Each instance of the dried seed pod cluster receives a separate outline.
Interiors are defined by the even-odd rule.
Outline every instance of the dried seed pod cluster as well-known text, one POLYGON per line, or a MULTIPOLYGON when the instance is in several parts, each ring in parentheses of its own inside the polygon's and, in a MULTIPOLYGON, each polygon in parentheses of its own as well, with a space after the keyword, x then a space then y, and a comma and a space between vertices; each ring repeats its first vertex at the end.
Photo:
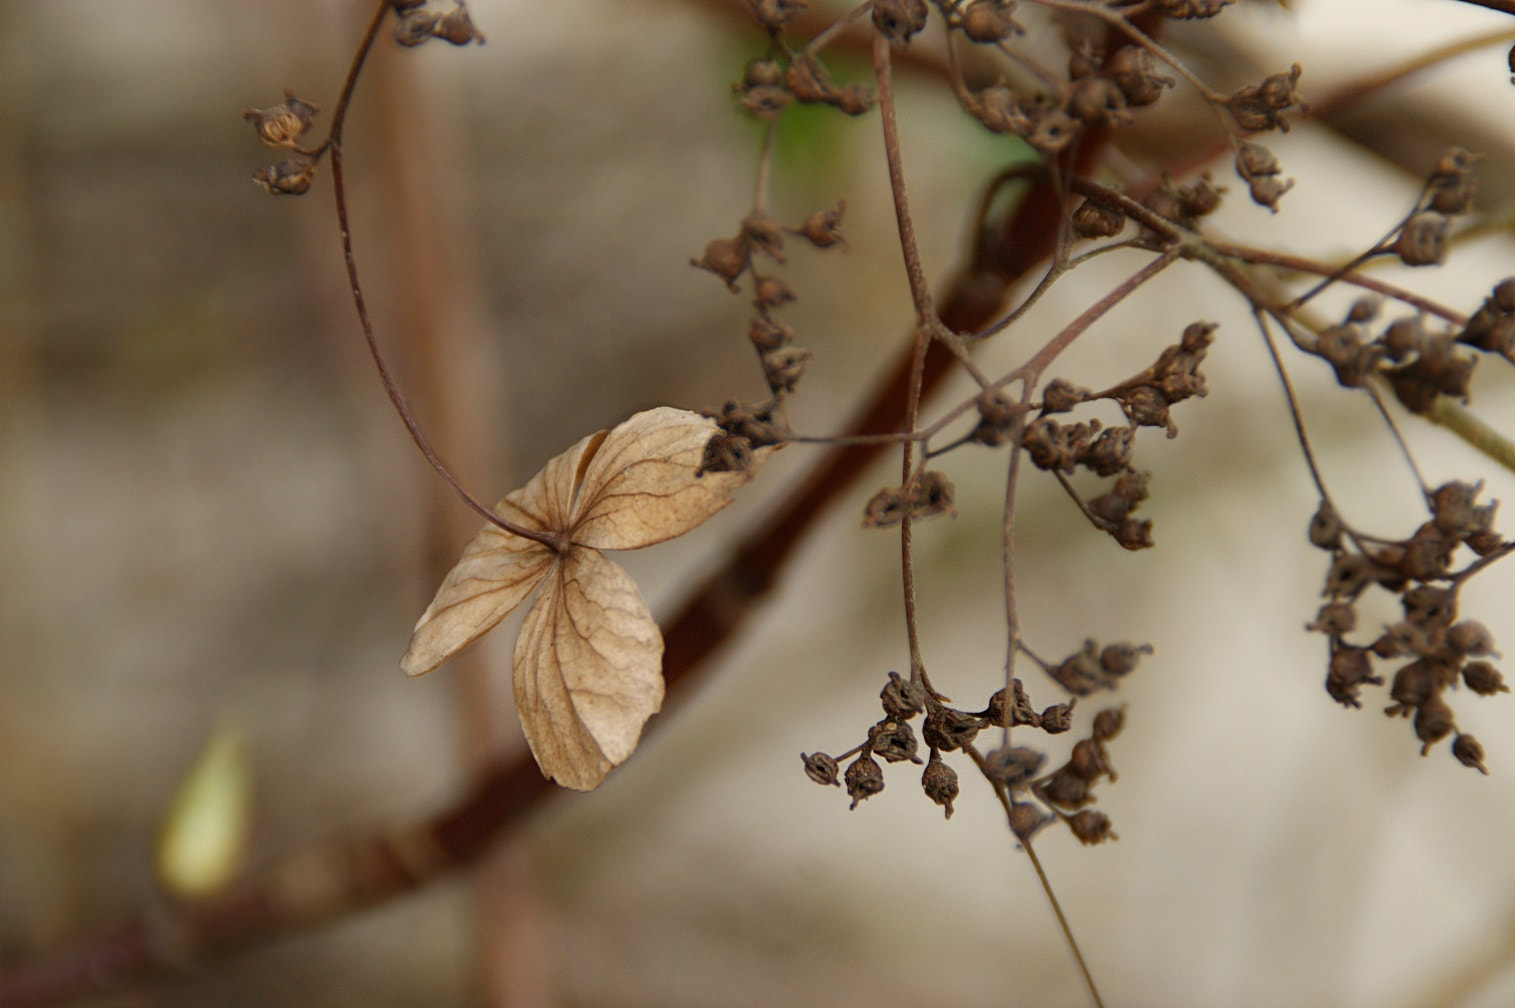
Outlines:
MULTIPOLYGON (((987 728, 1029 727, 1053 736, 1070 730, 1076 699, 1035 711, 1019 678, 1013 681, 1013 689, 996 691, 983 711, 971 712, 948 707, 922 678, 908 679, 891 670, 880 695, 884 717, 867 729, 865 741, 836 757, 823 752, 800 754, 806 775, 819 784, 845 787, 853 809, 862 801, 885 790, 883 763, 925 764, 920 781, 923 792, 951 818, 961 787, 957 771, 944 760, 944 753, 965 752, 983 776, 1001 795, 1011 811, 1011 827, 1022 842, 1058 818, 1086 845, 1114 838, 1107 816, 1087 807, 1094 801, 1090 788, 1103 777, 1116 780, 1104 743, 1118 735, 1124 721, 1124 707, 1100 711, 1093 720, 1090 735, 1075 744, 1068 762, 1049 774, 1039 776, 1047 756, 1035 747, 1006 743, 982 753, 976 741, 987 728), (922 716, 919 742, 911 723, 922 716), (924 761, 919 753, 922 741, 928 750, 924 761)), ((1124 666, 1120 676, 1134 667, 1136 653, 1150 653, 1150 649, 1120 645, 1105 650, 1124 666)))
POLYGON ((1480 743, 1459 731, 1445 692, 1461 683, 1480 696, 1508 691, 1498 670, 1484 659, 1497 656, 1491 633, 1479 622, 1458 620, 1458 592, 1467 579, 1513 547, 1492 528, 1498 502, 1476 503, 1482 486, 1451 481, 1429 494, 1430 517, 1411 536, 1398 541, 1365 536, 1347 527, 1330 504, 1323 501, 1309 525, 1310 542, 1333 553, 1323 592, 1327 599, 1308 629, 1325 634, 1331 645, 1325 689, 1334 700, 1349 708, 1360 708, 1363 687, 1384 685, 1384 677, 1375 673, 1375 661, 1401 663, 1393 671, 1387 715, 1411 718, 1423 754, 1449 735, 1454 735, 1453 754, 1460 762, 1486 773, 1480 743), (1357 603, 1372 585, 1398 596, 1404 618, 1383 628, 1370 641, 1354 643, 1348 638, 1359 630, 1357 603), (1453 566, 1464 547, 1474 557, 1458 571, 1453 566))

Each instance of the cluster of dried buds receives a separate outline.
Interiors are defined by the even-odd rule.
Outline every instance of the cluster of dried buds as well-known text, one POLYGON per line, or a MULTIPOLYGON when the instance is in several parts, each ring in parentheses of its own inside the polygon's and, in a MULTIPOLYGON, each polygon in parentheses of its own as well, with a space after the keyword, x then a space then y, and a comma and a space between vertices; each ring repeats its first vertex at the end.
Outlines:
MULTIPOLYGON (((1169 409, 1178 402, 1207 394, 1206 382, 1199 369, 1213 340, 1215 324, 1199 321, 1186 327, 1179 343, 1166 347, 1153 364, 1136 375, 1098 394, 1056 378, 1044 388, 1040 417, 1024 427, 1020 442, 1034 466, 1057 474, 1091 522, 1129 550, 1151 547, 1151 520, 1131 518, 1132 513, 1147 496, 1148 474, 1131 468, 1136 428, 1143 426, 1162 427, 1171 438, 1178 433, 1169 409), (1106 398, 1119 404, 1128 419, 1128 425, 1104 428, 1097 419, 1062 424, 1051 415, 1070 411, 1080 403, 1106 398), (1086 502, 1080 498, 1065 478, 1081 467, 1101 477, 1116 477, 1110 490, 1086 502)), ((981 420, 970 439, 987 444, 999 444, 999 432, 1008 415, 1003 401, 987 395, 979 400, 981 420)))
POLYGON ((787 63, 771 57, 753 59, 746 66, 742 81, 732 86, 742 107, 759 118, 771 119, 792 102, 829 105, 848 115, 861 115, 871 110, 876 100, 872 90, 861 84, 836 85, 819 59, 808 52, 800 51, 787 58, 787 63))
MULTIPOLYGON (((1100 53, 1083 43, 1069 57, 1067 80, 1054 91, 1025 98, 1007 84, 997 84, 961 96, 967 111, 992 132, 1017 136, 1045 155, 1057 154, 1073 142, 1086 127, 1131 123, 1131 109, 1154 105, 1174 80, 1158 73, 1151 55, 1143 48, 1132 44, 1115 50, 1106 61, 1100 53)), ((976 41, 987 41, 968 33, 966 22, 961 29, 976 41)))
POLYGON ((978 734, 988 728, 1028 727, 1053 735, 1069 731, 1076 699, 1035 711, 1019 678, 1013 681, 1013 689, 996 691, 983 711, 967 712, 946 706, 941 698, 920 683, 891 672, 880 695, 884 717, 869 728, 865 741, 837 757, 821 752, 801 754, 806 774, 818 784, 845 786, 853 807, 885 789, 881 762, 922 764, 921 788, 950 818, 960 789, 958 774, 943 758, 943 753, 967 752, 986 778, 1009 799, 1013 832, 1024 841, 1058 817, 1086 844, 1115 838, 1106 815, 1086 807, 1094 800, 1089 788, 1102 777, 1116 778, 1103 743, 1118 735, 1124 721, 1123 709, 1104 709, 1094 719, 1091 736, 1076 743, 1069 762, 1050 773, 1039 777, 1046 755, 1033 747, 1006 744, 982 754, 975 746, 978 734), (910 722, 923 714, 919 742, 910 722), (928 750, 924 760, 919 753, 922 741, 928 750), (843 772, 841 761, 851 760, 843 772))
MULTIPOLYGON (((310 127, 318 110, 317 106, 296 96, 292 91, 286 91, 284 103, 264 108, 251 108, 244 111, 243 118, 252 124, 259 139, 267 146, 292 152, 298 156, 256 170, 253 175, 254 182, 274 195, 301 195, 309 190, 320 158, 328 148, 330 140, 314 148, 302 147, 300 140, 310 127)), ((388 0, 387 9, 399 18, 394 37, 399 46, 413 47, 437 37, 458 46, 474 42, 484 43, 484 37, 474 25, 463 1, 454 0, 448 10, 429 9, 426 0, 388 0)))
MULTIPOLYGON (((813 212, 797 228, 783 228, 763 210, 755 210, 744 219, 736 236, 711 240, 700 259, 692 259, 690 264, 719 276, 733 293, 740 290, 739 281, 746 275, 752 287, 754 311, 747 334, 757 354, 773 400, 754 411, 729 404, 717 419, 726 434, 745 441, 748 448, 777 443, 782 424, 773 419, 781 414, 781 400, 793 391, 813 353, 794 345, 794 329, 776 318, 776 310, 796 299, 794 293, 780 277, 756 269, 759 257, 783 264, 784 233, 795 235, 817 249, 847 248, 839 226, 845 206, 840 202, 832 209, 813 212)), ((724 442, 718 434, 706 456, 706 470, 718 471, 740 460, 741 444, 724 442), (730 447, 738 453, 723 463, 721 456, 730 447)))
POLYGON ((1351 306, 1342 322, 1325 328, 1303 349, 1329 362, 1340 385, 1350 388, 1365 387, 1373 377, 1383 377, 1406 408, 1418 414, 1430 414, 1438 397, 1448 396, 1464 402, 1469 398, 1469 384, 1479 359, 1476 352, 1492 353, 1515 361, 1515 278, 1500 281, 1464 326, 1430 329, 1424 316, 1399 317, 1372 336, 1370 326, 1378 316, 1379 302, 1371 298, 1360 299, 1351 306))
POLYGON ((1331 697, 1346 707, 1359 708, 1362 687, 1383 685, 1384 679, 1373 671, 1373 661, 1408 660, 1395 671, 1389 690, 1394 703, 1386 708, 1387 715, 1410 717, 1423 754, 1448 735, 1454 735, 1452 753, 1462 764, 1484 771, 1482 746, 1471 736, 1460 732, 1443 693, 1460 682, 1474 692, 1485 696, 1508 691, 1499 672, 1484 659, 1496 655, 1491 634, 1480 622, 1457 620, 1458 592, 1465 579, 1492 558, 1511 549, 1492 527, 1497 503, 1476 504, 1481 485, 1450 482, 1436 489, 1428 499, 1431 515, 1408 539, 1393 541, 1370 539, 1348 530, 1329 503, 1323 503, 1312 520, 1308 536, 1313 544, 1333 553, 1323 593, 1328 599, 1308 628, 1325 634, 1331 643, 1326 688, 1331 697), (1357 601, 1372 584, 1398 595, 1405 618, 1384 628, 1369 644, 1353 644, 1346 638, 1358 629, 1357 601), (1454 556, 1463 546, 1477 556, 1461 572, 1452 571, 1454 556))

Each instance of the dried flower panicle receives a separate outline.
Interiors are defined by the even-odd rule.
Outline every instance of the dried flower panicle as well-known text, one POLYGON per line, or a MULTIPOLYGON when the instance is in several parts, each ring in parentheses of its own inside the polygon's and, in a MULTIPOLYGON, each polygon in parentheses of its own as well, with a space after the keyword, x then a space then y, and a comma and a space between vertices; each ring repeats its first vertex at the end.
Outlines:
POLYGON ((1397 662, 1388 688, 1393 703, 1385 708, 1386 714, 1410 719, 1423 755, 1448 736, 1455 736, 1453 754, 1460 762, 1485 772, 1482 747, 1473 737, 1460 733, 1445 693, 1462 683, 1477 695, 1488 696, 1506 691, 1501 674, 1485 658, 1498 656, 1489 630, 1477 621, 1458 620, 1458 589, 1482 558, 1507 547, 1492 529, 1496 503, 1477 504, 1480 486, 1451 481, 1429 494, 1430 517, 1410 536, 1401 540, 1365 539, 1349 533, 1332 507, 1324 502, 1310 525, 1310 542, 1333 553, 1324 592, 1328 600, 1307 628, 1328 637, 1330 654, 1325 684, 1328 695, 1345 707, 1360 708, 1362 689, 1385 684, 1385 676, 1376 673, 1375 662, 1397 662), (1404 619, 1386 626, 1370 641, 1355 643, 1347 638, 1359 629, 1356 607, 1360 596, 1373 585, 1398 596, 1404 619), (1467 547, 1475 556, 1461 572, 1453 570, 1460 547, 1467 547))

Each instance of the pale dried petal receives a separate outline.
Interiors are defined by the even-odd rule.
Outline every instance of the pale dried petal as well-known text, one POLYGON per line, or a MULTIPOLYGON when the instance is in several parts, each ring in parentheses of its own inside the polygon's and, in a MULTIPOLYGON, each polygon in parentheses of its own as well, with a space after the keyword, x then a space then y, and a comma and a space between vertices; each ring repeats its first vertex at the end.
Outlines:
POLYGON ((573 548, 549 574, 521 629, 514 655, 514 697, 526 738, 543 773, 565 786, 579 790, 591 790, 636 748, 644 723, 661 705, 664 687, 661 672, 663 645, 657 626, 628 574, 594 549, 573 548))
POLYGON ((668 407, 661 407, 634 415, 609 433, 587 466, 575 505, 571 537, 574 543, 604 549, 637 549, 684 534, 730 503, 732 492, 747 481, 747 475, 735 472, 699 473, 705 446, 717 429, 714 421, 698 414, 668 407))
MULTIPOLYGON (((552 564, 555 554, 542 544, 507 533, 490 525, 471 541, 415 627, 410 646, 400 664, 406 674, 414 676, 431 671, 500 622, 530 593, 552 564)), ((497 506, 497 511, 525 524, 535 525, 529 514, 509 503, 528 488, 522 488, 497 506)))

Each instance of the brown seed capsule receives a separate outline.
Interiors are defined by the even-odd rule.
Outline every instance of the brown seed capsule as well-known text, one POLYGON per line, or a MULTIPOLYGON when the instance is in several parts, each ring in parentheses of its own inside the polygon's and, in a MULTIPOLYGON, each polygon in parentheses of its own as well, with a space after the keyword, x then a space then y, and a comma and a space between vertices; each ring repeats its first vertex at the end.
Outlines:
POLYGON ((1408 266, 1438 265, 1444 262, 1447 254, 1448 219, 1435 211, 1422 211, 1411 216, 1402 227, 1394 246, 1395 254, 1408 266))
POLYGON ((928 714, 923 725, 922 736, 928 746, 945 751, 952 751, 972 742, 979 732, 985 725, 978 717, 945 707, 938 707, 928 714))
POLYGON ((434 35, 456 46, 462 46, 474 41, 484 45, 485 39, 474 24, 464 4, 459 1, 453 9, 444 14, 433 29, 434 35))
POLYGON ((891 763, 908 761, 918 764, 922 762, 917 755, 918 745, 913 731, 908 723, 887 719, 874 726, 869 735, 869 746, 874 753, 891 763))
POLYGON ((1331 655, 1325 685, 1326 690, 1333 700, 1349 708, 1361 708, 1359 693, 1363 685, 1382 685, 1383 679, 1372 674, 1371 660, 1364 649, 1345 645, 1335 649, 1331 655))
POLYGON ((1071 223, 1075 233, 1085 238, 1112 237, 1118 234, 1124 229, 1126 222, 1125 215, 1116 207, 1091 197, 1085 199, 1071 214, 1071 223))
POLYGON ((1047 814, 1030 802, 1015 802, 1011 805, 1009 820, 1013 834, 1023 843, 1029 840, 1044 827, 1053 821, 1053 817, 1047 814))
POLYGON ((742 473, 752 473, 754 466, 753 446, 747 438, 724 431, 719 431, 713 434, 703 450, 699 473, 737 472, 742 473))
POLYGON ((316 163, 296 160, 287 160, 281 163, 256 170, 253 175, 254 181, 272 194, 302 195, 309 190, 316 168, 316 163))
POLYGON ((1129 107, 1145 107, 1155 104, 1161 97, 1164 89, 1175 85, 1174 78, 1164 76, 1157 72, 1156 65, 1149 52, 1141 46, 1129 45, 1117 50, 1110 58, 1104 73, 1120 88, 1129 107))
POLYGON ((413 9, 402 15, 395 30, 394 37, 396 42, 403 47, 416 47, 435 37, 434 31, 442 17, 441 13, 419 9, 413 9))
POLYGON ((1483 624, 1475 621, 1462 621, 1450 627, 1447 633, 1447 644, 1458 653, 1474 657, 1498 656, 1494 649, 1494 641, 1491 633, 1483 624))
POLYGON ((1075 814, 1068 820, 1068 824, 1076 837, 1085 845, 1091 845, 1118 838, 1111 828, 1111 822, 1105 814, 1094 810, 1086 809, 1075 814))
POLYGON ((777 322, 763 314, 755 314, 749 326, 748 337, 760 353, 776 349, 791 342, 794 336, 793 328, 785 324, 777 322))
POLYGON ((248 109, 243 112, 243 118, 252 123, 259 138, 265 145, 277 148, 295 148, 297 140, 309 127, 318 111, 317 106, 298 97, 291 91, 286 91, 284 104, 262 109, 248 109))
POLYGON ((860 802, 884 790, 884 782, 881 768, 871 755, 863 752, 846 770, 844 776, 847 793, 853 799, 849 809, 855 809, 860 802))
POLYGON ((1289 123, 1282 114, 1294 107, 1302 112, 1307 110, 1294 89, 1302 73, 1300 65, 1295 63, 1289 72, 1270 75, 1257 85, 1243 87, 1226 99, 1226 106, 1241 129, 1247 132, 1259 132, 1276 129, 1287 133, 1289 123))
POLYGON ((1004 0, 972 0, 960 13, 960 25, 963 32, 971 41, 979 43, 995 43, 1021 31, 1020 27, 1009 15, 1013 4, 1004 0))
POLYGON ((836 89, 823 65, 812 55, 802 51, 794 57, 784 76, 784 84, 799 102, 824 103, 834 100, 836 89))
POLYGON ((969 436, 971 441, 990 447, 998 447, 1010 439, 1017 419, 1023 411, 1020 405, 998 389, 985 389, 979 396, 976 404, 981 419, 969 436))
POLYGON ((912 36, 924 29, 928 18, 927 0, 875 0, 872 11, 872 19, 876 30, 888 40, 898 45, 907 45, 912 36))
POLYGON ((764 373, 770 388, 775 394, 781 392, 792 392, 813 353, 805 349, 785 346, 765 352, 761 358, 764 373))
POLYGON ((1064 765, 1036 787, 1036 792, 1048 803, 1064 810, 1072 810, 1080 808, 1093 800, 1089 793, 1090 781, 1081 776, 1068 765, 1064 765))
POLYGON ((845 208, 845 202, 839 201, 833 209, 818 211, 808 216, 798 229, 793 232, 800 235, 816 247, 823 249, 839 245, 844 251, 848 246, 840 230, 840 224, 845 208))
POLYGON ((1455 720, 1452 711, 1440 695, 1433 695, 1420 704, 1415 713, 1413 724, 1416 736, 1423 743, 1421 754, 1426 755, 1431 747, 1455 730, 1455 720))
POLYGON ((1045 754, 1024 745, 998 748, 985 755, 986 774, 993 780, 1011 791, 1023 789, 1039 771, 1045 760, 1045 754))
POLYGON ((782 86, 785 74, 784 69, 775 61, 765 58, 756 58, 749 61, 744 70, 743 78, 740 88, 744 90, 762 86, 782 86))
POLYGON ((747 244, 739 236, 731 238, 717 238, 708 243, 702 258, 690 261, 693 266, 710 271, 723 279, 734 292, 737 288, 734 280, 746 270, 749 260, 747 244))
POLYGON ((1454 740, 1452 747, 1452 753, 1457 760, 1464 765, 1479 770, 1482 774, 1487 775, 1488 771, 1483 762, 1484 756, 1484 750, 1473 736, 1465 734, 1458 734, 1454 740))
POLYGON ((890 718, 901 721, 907 721, 925 710, 925 699, 924 690, 918 685, 904 678, 897 672, 891 671, 888 676, 888 681, 881 692, 880 696, 884 712, 890 718))
POLYGON ((1093 724, 1091 736, 1098 741, 1107 741, 1117 736, 1123 728, 1125 716, 1125 707, 1108 708, 1099 712, 1096 716, 1093 724))
POLYGON ((922 776, 922 787, 927 796, 934 802, 944 808, 945 816, 949 820, 954 810, 953 803, 959 792, 958 776, 953 768, 946 764, 937 750, 933 749, 922 776))
POLYGON ((1480 695, 1489 696, 1502 692, 1510 692, 1500 672, 1490 663, 1482 661, 1467 662, 1461 671, 1463 681, 1471 690, 1480 695))
POLYGON ((1071 714, 1076 702, 1076 697, 1074 701, 1049 706, 1040 713, 1041 729, 1049 734, 1060 734, 1069 730, 1072 724, 1071 714))
POLYGON ((759 309, 777 307, 795 300, 795 296, 790 288, 780 278, 765 275, 757 279, 754 301, 759 309))
POLYGON ((807 777, 819 784, 841 786, 838 777, 838 764, 834 758, 824 753, 818 752, 811 754, 801 754, 807 777))

